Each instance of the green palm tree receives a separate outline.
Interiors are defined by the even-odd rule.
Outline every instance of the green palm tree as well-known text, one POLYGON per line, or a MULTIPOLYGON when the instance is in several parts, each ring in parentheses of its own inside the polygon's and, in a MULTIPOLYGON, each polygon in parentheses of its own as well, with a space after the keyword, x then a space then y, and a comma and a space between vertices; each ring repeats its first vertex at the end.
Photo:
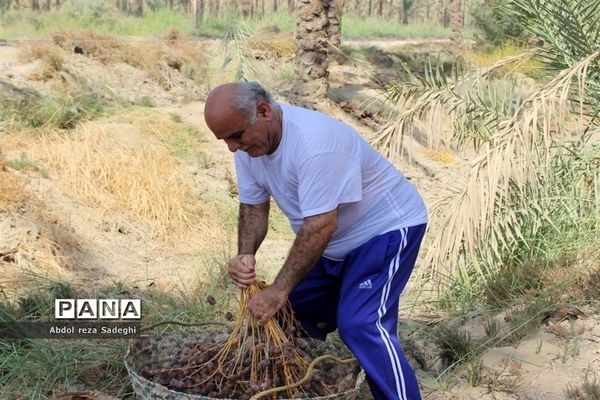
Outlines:
POLYGON ((508 264, 521 262, 527 259, 550 256, 549 250, 569 233, 578 241, 578 235, 590 232, 600 238, 600 146, 589 139, 599 135, 600 94, 600 2, 596 0, 511 0, 503 10, 529 33, 538 38, 540 45, 518 56, 502 60, 490 67, 457 73, 450 79, 431 67, 423 78, 408 73, 408 79, 394 82, 386 88, 387 99, 397 107, 397 115, 373 138, 373 142, 387 153, 402 151, 406 127, 416 126, 428 134, 429 144, 463 147, 474 143, 477 154, 465 179, 457 184, 448 196, 440 199, 431 209, 433 234, 421 273, 421 278, 433 278, 436 283, 453 282, 457 279, 484 282, 508 264), (522 77, 506 69, 532 56, 544 66, 545 80, 530 92, 523 90, 522 77))

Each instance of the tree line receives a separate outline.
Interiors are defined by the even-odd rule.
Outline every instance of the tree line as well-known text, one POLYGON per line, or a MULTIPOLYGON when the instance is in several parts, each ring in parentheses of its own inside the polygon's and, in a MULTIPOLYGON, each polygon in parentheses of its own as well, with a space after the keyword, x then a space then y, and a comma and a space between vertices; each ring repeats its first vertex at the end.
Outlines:
MULTIPOLYGON (((360 17, 377 17, 397 21, 404 24, 415 23, 434 23, 446 27, 450 27, 453 14, 458 8, 463 24, 469 24, 470 8, 479 6, 478 0, 345 0, 341 1, 333 0, 320 0, 326 8, 331 2, 342 3, 335 6, 341 7, 344 13, 348 13, 360 17)), ((127 14, 142 17, 146 12, 166 8, 184 13, 201 19, 210 16, 218 16, 228 14, 234 14, 244 17, 257 18, 264 17, 272 13, 285 12, 291 13, 297 12, 299 0, 107 0, 106 3, 127 14)), ((59 10, 67 0, 0 0, 0 10, 32 10, 41 12, 59 10)))

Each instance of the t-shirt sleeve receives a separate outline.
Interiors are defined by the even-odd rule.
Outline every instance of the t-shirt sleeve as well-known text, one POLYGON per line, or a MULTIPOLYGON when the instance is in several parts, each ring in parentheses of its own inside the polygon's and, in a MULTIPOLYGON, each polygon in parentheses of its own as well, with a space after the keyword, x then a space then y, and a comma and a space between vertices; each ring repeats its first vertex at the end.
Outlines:
POLYGON ((301 213, 304 218, 334 210, 340 204, 360 201, 362 197, 362 180, 360 164, 360 159, 343 153, 323 153, 314 156, 303 162, 299 169, 298 182, 298 194, 301 213))
POLYGON ((239 199, 240 203, 253 205, 265 203, 270 199, 270 195, 266 189, 262 186, 261 186, 252 173, 249 163, 249 157, 239 154, 236 153, 234 158, 235 162, 239 199))

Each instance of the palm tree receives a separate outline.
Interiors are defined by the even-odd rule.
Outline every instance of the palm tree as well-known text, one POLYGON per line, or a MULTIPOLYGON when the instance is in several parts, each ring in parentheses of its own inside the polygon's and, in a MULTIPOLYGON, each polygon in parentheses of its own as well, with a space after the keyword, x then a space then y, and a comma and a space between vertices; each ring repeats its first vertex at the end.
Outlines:
POLYGON ((328 48, 328 56, 329 62, 340 62, 345 58, 341 50, 341 44, 342 34, 341 30, 342 12, 344 4, 344 0, 331 0, 327 6, 328 14, 328 20, 327 33, 329 45, 328 48))
POLYGON ((451 34, 451 38, 453 49, 455 55, 462 55, 463 49, 463 41, 462 28, 463 24, 462 19, 462 13, 461 0, 449 0, 449 14, 451 34))
POLYGON ((293 91, 300 103, 315 103, 326 98, 328 89, 328 10, 330 2, 325 0, 297 0, 297 7, 298 18, 295 39, 296 47, 295 60, 296 78, 293 91))
POLYGON ((411 9, 414 4, 414 0, 402 0, 402 13, 401 11, 402 17, 402 24, 407 25, 408 23, 408 14, 410 9, 411 9))
POLYGON ((409 81, 392 83, 387 89, 388 100, 399 106, 399 115, 387 124, 372 141, 388 153, 402 149, 403 130, 410 125, 418 125, 430 135, 430 143, 445 143, 461 147, 472 142, 479 153, 469 172, 447 197, 440 199, 431 209, 432 220, 438 231, 429 247, 421 273, 421 278, 433 278, 436 283, 446 283, 466 278, 484 281, 494 275, 504 264, 545 256, 549 245, 569 231, 576 237, 583 232, 598 232, 600 224, 600 147, 589 140, 592 135, 600 135, 600 97, 600 3, 596 0, 510 0, 504 10, 527 31, 544 44, 521 55, 502 60, 493 66, 457 74, 451 80, 433 69, 423 78, 409 75, 409 81), (544 84, 528 94, 523 92, 518 75, 506 72, 506 67, 532 57, 543 63, 547 76, 544 84), (440 137, 440 133, 448 124, 448 117, 451 125, 448 136, 440 137))

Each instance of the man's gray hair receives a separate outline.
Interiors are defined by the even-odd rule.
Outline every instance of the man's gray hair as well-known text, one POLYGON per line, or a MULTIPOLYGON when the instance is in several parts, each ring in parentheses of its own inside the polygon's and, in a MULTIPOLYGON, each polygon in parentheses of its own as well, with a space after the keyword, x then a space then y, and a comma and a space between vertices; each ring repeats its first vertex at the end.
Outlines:
POLYGON ((274 101, 272 95, 267 91, 257 82, 251 81, 253 82, 245 82, 239 83, 238 91, 234 97, 233 101, 233 105, 236 110, 246 115, 253 125, 256 121, 256 103, 259 101, 264 101, 270 104, 272 108, 279 109, 279 105, 274 101))

